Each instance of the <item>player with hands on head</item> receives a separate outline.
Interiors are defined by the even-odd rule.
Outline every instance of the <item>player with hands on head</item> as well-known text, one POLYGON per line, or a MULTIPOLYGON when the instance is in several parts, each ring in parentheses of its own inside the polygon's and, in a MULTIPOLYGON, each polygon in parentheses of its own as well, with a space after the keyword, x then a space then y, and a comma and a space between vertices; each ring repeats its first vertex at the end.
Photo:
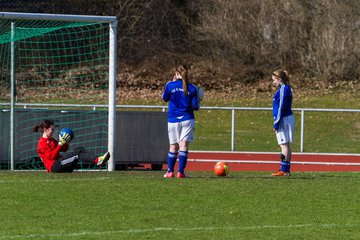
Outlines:
POLYGON ((193 140, 195 125, 194 111, 198 110, 200 106, 197 87, 193 84, 189 82, 188 75, 188 71, 186 67, 180 64, 175 70, 173 80, 167 83, 161 98, 166 102, 168 102, 168 133, 170 145, 168 155, 168 168, 164 178, 170 178, 174 177, 174 169, 178 154, 179 156, 179 162, 177 178, 186 178, 185 171, 187 162, 189 145, 193 140))
POLYGON ((49 173, 54 173, 73 172, 77 165, 79 161, 101 165, 105 164, 110 158, 110 153, 108 152, 101 156, 97 156, 92 153, 88 152, 84 147, 78 147, 72 152, 68 152, 69 145, 73 137, 69 133, 59 134, 59 141, 53 138, 54 128, 54 122, 51 120, 44 120, 38 125, 33 128, 33 132, 38 132, 39 128, 42 133, 38 143, 37 152, 44 165, 46 169, 49 173), (62 154, 59 152, 65 152, 62 154))
POLYGON ((289 85, 289 76, 287 71, 283 70, 275 70, 272 75, 272 85, 278 88, 273 98, 273 120, 274 118, 273 130, 276 135, 277 141, 281 149, 280 158, 280 170, 272 174, 274 176, 290 176, 290 168, 292 153, 290 145, 293 142, 295 121, 292 110, 292 100, 293 98, 291 89, 289 85))

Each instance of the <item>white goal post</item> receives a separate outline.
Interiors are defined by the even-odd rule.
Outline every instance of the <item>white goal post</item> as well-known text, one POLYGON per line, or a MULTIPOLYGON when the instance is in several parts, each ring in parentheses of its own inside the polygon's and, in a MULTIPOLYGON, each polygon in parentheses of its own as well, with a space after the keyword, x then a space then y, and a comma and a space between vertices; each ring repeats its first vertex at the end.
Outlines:
MULTIPOLYGON (((117 20, 116 16, 100 16, 78 15, 50 14, 24 13, 6 12, 0 12, 0 19, 29 20, 59 21, 88 22, 109 23, 109 72, 108 95, 108 150, 111 155, 110 161, 108 163, 108 171, 115 171, 115 163, 114 159, 116 158, 114 150, 115 146, 116 118, 116 70, 117 48, 117 20)), ((12 46, 11 53, 12 51, 11 64, 11 93, 10 128, 11 170, 14 170, 14 107, 16 106, 13 87, 16 80, 14 68, 14 50, 12 46)))

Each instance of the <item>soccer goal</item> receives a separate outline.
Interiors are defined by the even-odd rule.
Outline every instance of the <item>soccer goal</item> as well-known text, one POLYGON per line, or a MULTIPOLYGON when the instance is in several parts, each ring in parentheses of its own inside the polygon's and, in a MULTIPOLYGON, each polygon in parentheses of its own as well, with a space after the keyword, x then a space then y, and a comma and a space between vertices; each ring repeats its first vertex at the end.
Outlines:
MULTIPOLYGON (((54 135, 56 139, 61 128, 66 127, 72 128, 75 133, 75 140, 71 143, 70 148, 81 146, 96 154, 103 154, 109 150, 111 154, 111 159, 103 169, 115 170, 114 160, 116 101, 116 69, 117 35, 117 17, 106 16, 62 15, 0 12, 0 101, 1 105, 0 120, 1 127, 0 134, 0 154, 1 168, 14 170, 31 169, 43 169, 42 165, 36 151, 40 133, 32 133, 33 126, 40 124, 42 120, 49 119, 55 121, 56 131, 54 135)), ((83 163, 82 169, 100 169, 102 168, 83 163)))

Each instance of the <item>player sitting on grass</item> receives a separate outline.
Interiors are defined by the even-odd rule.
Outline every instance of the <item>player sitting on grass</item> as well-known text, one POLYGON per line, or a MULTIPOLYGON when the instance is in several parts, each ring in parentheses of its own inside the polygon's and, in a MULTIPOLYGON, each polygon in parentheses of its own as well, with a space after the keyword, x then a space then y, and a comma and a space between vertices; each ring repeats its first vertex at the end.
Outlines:
POLYGON ((59 141, 58 141, 52 137, 54 130, 54 125, 53 121, 49 120, 44 120, 41 124, 34 127, 32 131, 37 132, 41 128, 42 135, 38 143, 37 153, 41 159, 44 164, 47 171, 50 172, 62 173, 63 172, 73 172, 77 165, 79 161, 91 163, 94 163, 98 165, 102 165, 108 161, 110 157, 109 151, 102 156, 98 157, 91 153, 87 152, 84 147, 78 147, 72 152, 68 152, 69 142, 73 139, 69 134, 59 135, 59 141), (67 152, 61 155, 60 152, 67 152))

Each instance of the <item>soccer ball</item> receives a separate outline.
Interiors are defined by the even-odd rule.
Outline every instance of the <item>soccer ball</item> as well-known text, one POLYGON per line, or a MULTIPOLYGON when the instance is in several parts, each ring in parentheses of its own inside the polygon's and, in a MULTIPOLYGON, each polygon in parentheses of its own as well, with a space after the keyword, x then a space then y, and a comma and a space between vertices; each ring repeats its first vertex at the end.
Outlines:
POLYGON ((64 128, 60 131, 59 136, 63 136, 65 134, 69 134, 70 136, 70 141, 72 141, 74 137, 74 131, 73 133, 72 129, 68 128, 64 128))
POLYGON ((198 100, 201 101, 202 101, 202 100, 204 97, 204 89, 201 87, 197 87, 197 92, 198 100))
POLYGON ((228 164, 225 162, 218 162, 217 164, 216 162, 214 169, 214 173, 218 176, 225 176, 229 173, 229 169, 230 169, 228 164))

